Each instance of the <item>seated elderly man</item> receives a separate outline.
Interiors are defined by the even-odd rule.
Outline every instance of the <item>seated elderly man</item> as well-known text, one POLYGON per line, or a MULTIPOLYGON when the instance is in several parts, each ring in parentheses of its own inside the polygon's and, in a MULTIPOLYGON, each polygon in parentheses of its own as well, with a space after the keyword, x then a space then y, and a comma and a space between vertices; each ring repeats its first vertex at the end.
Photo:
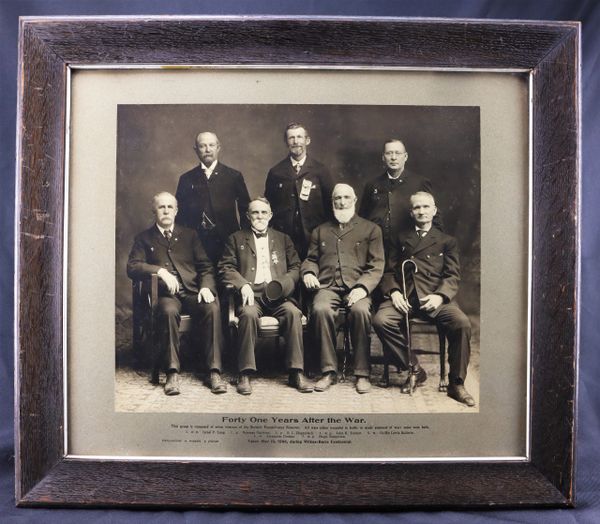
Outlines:
POLYGON ((126 274, 133 279, 141 279, 157 273, 159 281, 158 315, 157 319, 160 342, 160 358, 168 375, 164 390, 166 395, 176 395, 180 393, 179 375, 180 369, 180 343, 178 330, 181 312, 189 313, 192 317, 196 331, 201 332, 207 366, 210 371, 210 388, 213 393, 225 393, 227 388, 220 375, 221 369, 222 334, 220 311, 216 290, 215 272, 196 231, 174 224, 178 209, 175 197, 166 191, 153 196, 152 206, 155 222, 150 228, 137 235, 129 255, 126 274))
MULTIPOLYGON (((433 321, 442 327, 447 337, 450 369, 447 395, 472 408, 476 403, 464 386, 470 355, 471 324, 468 318, 454 301, 460 282, 460 266, 456 239, 431 226, 437 210, 433 196, 426 192, 417 192, 410 197, 411 213, 415 224, 412 230, 400 235, 391 245, 385 274, 381 286, 383 294, 389 298, 382 303, 373 321, 374 328, 382 342, 384 351, 393 358, 400 369, 413 369, 417 386, 425 382, 427 376, 425 370, 421 368, 414 353, 409 363, 403 319, 408 315, 420 316, 433 321), (406 259, 416 263, 417 270, 407 281, 406 297, 402 292, 401 266, 406 259)), ((410 390, 408 381, 402 388, 405 392, 410 390)))
POLYGON ((356 389, 358 393, 366 393, 370 390, 369 335, 371 328, 371 294, 380 282, 384 268, 384 250, 381 230, 379 226, 356 215, 355 208, 357 199, 353 188, 346 184, 336 184, 332 194, 334 220, 326 222, 313 230, 307 257, 301 268, 303 282, 307 289, 316 291, 312 305, 311 320, 312 331, 320 350, 321 379, 315 384, 315 391, 325 391, 335 382, 337 375, 336 334, 335 319, 341 306, 347 308, 350 336, 354 354, 354 374, 357 378, 356 389))
POLYGON ((302 314, 292 296, 299 278, 300 261, 289 236, 268 227, 272 214, 269 202, 264 197, 250 201, 247 213, 251 228, 238 231, 229 236, 223 255, 219 263, 219 274, 223 283, 233 285, 241 294, 242 303, 238 309, 239 322, 238 329, 238 358, 239 376, 237 390, 241 395, 250 395, 252 391, 250 375, 256 372, 255 350, 259 318, 264 315, 276 316, 280 323, 280 332, 286 343, 285 364, 289 372, 289 385, 304 393, 313 392, 313 387, 303 375, 304 357, 302 334, 302 314))

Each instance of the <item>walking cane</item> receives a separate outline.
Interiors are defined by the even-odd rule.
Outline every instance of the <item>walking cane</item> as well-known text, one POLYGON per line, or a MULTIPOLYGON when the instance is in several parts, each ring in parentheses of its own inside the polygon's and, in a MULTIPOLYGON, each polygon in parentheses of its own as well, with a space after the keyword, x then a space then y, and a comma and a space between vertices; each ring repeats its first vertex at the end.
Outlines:
MULTIPOLYGON (((405 316, 406 337, 407 343, 407 348, 409 364, 409 393, 411 397, 416 384, 416 378, 415 365, 413 364, 410 325, 409 315, 408 312, 405 316)), ((412 259, 408 259, 403 261, 401 266, 402 280, 402 291, 405 301, 408 301, 406 282, 406 271, 405 267, 408 262, 414 266, 414 274, 418 272, 417 264, 412 259)))

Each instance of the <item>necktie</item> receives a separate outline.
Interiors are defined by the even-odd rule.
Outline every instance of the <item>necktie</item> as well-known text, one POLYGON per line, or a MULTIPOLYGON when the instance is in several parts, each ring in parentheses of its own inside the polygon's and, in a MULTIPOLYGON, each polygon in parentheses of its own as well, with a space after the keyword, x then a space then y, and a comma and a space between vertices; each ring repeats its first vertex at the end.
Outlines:
POLYGON ((164 233, 165 238, 170 242, 172 236, 172 232, 169 230, 165 230, 164 233))
POLYGON ((299 163, 296 163, 294 166, 294 167, 296 174, 300 174, 299 173, 302 167, 299 163))
POLYGON ((417 230, 417 234, 420 239, 424 238, 427 233, 427 231, 419 229, 417 230))

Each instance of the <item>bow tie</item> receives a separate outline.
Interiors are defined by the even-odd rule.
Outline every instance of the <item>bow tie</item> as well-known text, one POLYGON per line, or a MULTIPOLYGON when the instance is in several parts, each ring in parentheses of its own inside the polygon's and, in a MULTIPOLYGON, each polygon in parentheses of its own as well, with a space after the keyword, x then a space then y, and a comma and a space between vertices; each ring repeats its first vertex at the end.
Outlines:
POLYGON ((263 238, 267 237, 267 232, 265 229, 265 231, 261 233, 262 232, 258 232, 254 230, 253 231, 254 236, 258 239, 259 238, 263 238))

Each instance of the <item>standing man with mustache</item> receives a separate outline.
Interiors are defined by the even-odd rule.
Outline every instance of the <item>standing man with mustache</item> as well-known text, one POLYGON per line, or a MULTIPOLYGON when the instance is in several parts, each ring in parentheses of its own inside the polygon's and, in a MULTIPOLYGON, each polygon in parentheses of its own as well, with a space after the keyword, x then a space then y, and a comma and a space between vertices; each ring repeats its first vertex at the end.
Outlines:
POLYGON ((321 349, 320 358, 322 377, 315 385, 315 391, 325 391, 336 381, 337 375, 336 335, 335 320, 340 307, 346 306, 351 340, 354 353, 354 373, 357 378, 356 389, 358 393, 366 393, 370 390, 369 341, 372 311, 371 294, 380 282, 384 268, 384 250, 381 230, 376 224, 358 216, 354 210, 357 199, 353 188, 346 184, 336 184, 332 196, 334 219, 316 227, 313 231, 307 257, 302 264, 301 273, 305 287, 310 290, 316 290, 310 319, 315 339, 321 349))
MULTIPOLYGON (((410 212, 410 196, 418 191, 432 192, 432 185, 429 179, 404 168, 408 158, 408 154, 402 140, 395 138, 385 140, 382 151, 382 160, 385 166, 385 172, 374 179, 364 189, 359 212, 361 216, 378 224, 382 229, 385 248, 389 249, 391 241, 401 232, 411 228, 413 224, 410 212)), ((434 219, 433 225, 441 230, 442 224, 439 212, 434 219)))
POLYGON ((273 214, 272 227, 290 236, 301 258, 305 258, 313 229, 331 217, 330 209, 332 184, 330 173, 325 166, 307 154, 311 139, 305 125, 298 123, 289 123, 284 132, 284 139, 289 152, 288 156, 268 171, 265 188, 265 196, 271 203, 273 214))
POLYGON ((250 199, 243 177, 241 173, 219 162, 220 144, 218 137, 214 132, 207 131, 197 134, 194 149, 201 163, 180 177, 176 193, 180 209, 177 220, 179 224, 189 227, 197 231, 211 261, 216 265, 220 258, 229 235, 243 227, 248 227, 247 214, 248 204, 250 199), (238 220, 239 213, 241 224, 238 220))
POLYGON ((239 323, 238 330, 238 358, 239 376, 237 390, 242 395, 252 394, 251 376, 256 370, 255 350, 259 318, 265 315, 275 316, 280 322, 280 335, 284 338, 286 346, 285 363, 289 373, 289 385, 304 393, 312 392, 313 388, 303 375, 304 357, 302 334, 302 314, 292 297, 299 278, 300 261, 289 236, 268 227, 272 214, 269 202, 264 198, 256 198, 249 203, 248 217, 252 227, 233 233, 229 238, 219 265, 219 273, 223 284, 232 284, 241 295, 242 302, 238 310, 239 323))

